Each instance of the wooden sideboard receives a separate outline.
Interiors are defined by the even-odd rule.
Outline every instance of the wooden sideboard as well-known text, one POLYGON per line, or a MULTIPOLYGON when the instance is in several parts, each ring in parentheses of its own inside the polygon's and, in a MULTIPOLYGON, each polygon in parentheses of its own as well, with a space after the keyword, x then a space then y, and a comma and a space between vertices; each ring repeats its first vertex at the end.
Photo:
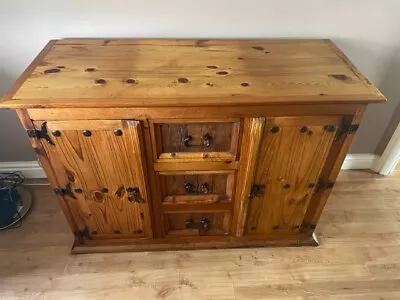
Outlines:
POLYGON ((385 102, 384 97, 350 62, 330 40, 166 40, 107 39, 65 39, 50 41, 4 97, 0 107, 15 109, 40 160, 75 238, 72 253, 263 246, 317 245, 313 233, 368 102, 385 102))

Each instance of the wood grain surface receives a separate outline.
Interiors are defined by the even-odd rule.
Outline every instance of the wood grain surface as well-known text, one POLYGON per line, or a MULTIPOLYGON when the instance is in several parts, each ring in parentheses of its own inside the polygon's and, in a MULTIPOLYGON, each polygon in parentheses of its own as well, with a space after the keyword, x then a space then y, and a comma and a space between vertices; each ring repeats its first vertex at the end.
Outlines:
MULTIPOLYGON (((142 153, 139 144, 140 126, 138 121, 90 121, 81 120, 72 122, 52 121, 46 124, 49 136, 54 145, 44 142, 42 144, 58 179, 59 186, 53 188, 64 188, 69 185, 71 194, 63 197, 69 205, 74 216, 73 218, 84 223, 78 226, 82 229, 87 227, 92 238, 152 237, 151 224, 149 210, 149 199, 144 179, 142 153), (130 202, 128 188, 139 188, 140 196, 145 203, 130 202), (122 131, 120 136, 114 134, 115 129, 122 131), (91 133, 87 136, 84 135, 85 131, 91 133), (56 130, 60 134, 53 134, 56 130)), ((42 121, 35 121, 35 128, 41 128, 42 121)))
POLYGON ((271 118, 267 120, 254 179, 254 184, 264 185, 264 191, 259 195, 255 195, 250 201, 245 231, 245 235, 266 235, 276 232, 286 233, 299 231, 302 222, 314 190, 318 185, 318 179, 326 160, 329 151, 341 121, 340 117, 286 117, 281 118, 271 118), (327 130, 325 126, 332 126, 332 130, 327 130))
POLYGON ((165 214, 163 216, 165 233, 168 237, 169 235, 182 236, 202 236, 225 235, 229 233, 230 223, 230 213, 224 212, 217 212, 213 213, 207 212, 198 212, 194 213, 188 212, 184 212, 185 213, 165 214), (202 230, 201 223, 203 221, 207 222, 206 228, 202 230), (190 220, 193 224, 193 228, 187 225, 187 222, 190 220))
POLYGON ((122 107, 146 106, 247 105, 273 103, 333 103, 381 101, 385 100, 381 93, 351 64, 332 42, 325 40, 151 40, 118 39, 64 39, 52 43, 38 59, 21 79, 4 100, 3 107, 122 107))
POLYGON ((329 40, 146 40, 124 39, 65 39, 51 42, 28 68, 5 97, 0 107, 16 108, 26 130, 38 129, 28 133, 53 188, 75 236, 73 253, 104 251, 150 250, 295 245, 317 245, 313 232, 330 192, 318 188, 318 180, 334 182, 354 134, 346 126, 350 124, 358 125, 367 103, 386 101, 382 95, 329 40), (38 132, 43 125, 47 132, 38 132))
POLYGON ((398 300, 400 296, 400 227, 399 223, 400 209, 400 174, 397 170, 392 176, 386 177, 359 171, 342 171, 321 218, 317 233, 321 245, 317 248, 267 248, 156 252, 112 253, 73 256, 69 255, 72 237, 67 223, 51 189, 46 186, 31 187, 35 202, 32 212, 23 220, 22 227, 0 232, 0 299, 102 299, 106 296, 110 300, 141 299, 192 300, 219 299, 252 300, 260 299, 315 300, 398 300))
POLYGON ((222 172, 211 173, 199 172, 188 172, 181 174, 171 173, 165 172, 159 176, 162 196, 162 201, 164 204, 183 203, 189 204, 200 203, 214 203, 227 202, 231 201, 235 186, 234 185, 235 177, 233 172, 227 171, 222 172))
POLYGON ((209 119, 197 120, 192 118, 178 119, 176 117, 172 119, 160 120, 150 120, 153 146, 154 159, 158 162, 184 162, 197 160, 200 161, 221 161, 219 160, 229 161, 236 160, 238 152, 238 142, 240 135, 240 119, 226 118, 217 120, 209 119), (185 142, 186 138, 189 141, 185 142))
MULTIPOLYGON (((327 163, 324 167, 321 173, 320 179, 326 182, 335 182, 348 151, 354 138, 355 134, 345 134, 347 135, 342 135, 340 139, 336 139, 333 143, 327 158, 327 163)), ((320 217, 331 192, 331 189, 321 189, 314 194, 310 201, 310 203, 303 221, 309 224, 317 224, 320 217)), ((356 113, 352 116, 347 116, 342 119, 347 122, 355 125, 360 124, 363 115, 367 107, 365 106, 358 109, 356 113)))
POLYGON ((249 201, 249 195, 254 183, 255 170, 258 168, 258 156, 262 142, 266 119, 262 117, 258 118, 247 118, 244 123, 242 142, 241 148, 242 148, 241 164, 238 173, 238 187, 236 194, 235 208, 233 218, 233 230, 238 237, 242 236, 244 229, 247 216, 249 201))

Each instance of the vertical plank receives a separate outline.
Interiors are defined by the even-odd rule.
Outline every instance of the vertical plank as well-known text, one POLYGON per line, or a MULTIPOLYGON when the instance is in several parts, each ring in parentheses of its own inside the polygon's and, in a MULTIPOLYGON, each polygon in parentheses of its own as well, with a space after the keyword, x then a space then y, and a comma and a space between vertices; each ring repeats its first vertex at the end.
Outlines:
POLYGON ((129 133, 128 138, 129 143, 131 147, 128 147, 127 151, 131 156, 131 162, 135 165, 136 171, 135 173, 137 182, 143 198, 147 204, 144 208, 143 215, 144 213, 144 220, 143 224, 145 228, 146 236, 150 238, 154 237, 153 236, 152 225, 152 218, 151 214, 152 208, 152 203, 148 189, 147 182, 148 174, 145 162, 145 156, 143 150, 144 143, 143 134, 140 122, 135 120, 124 121, 124 127, 126 127, 129 133))
POLYGON ((244 120, 244 127, 243 129, 240 165, 238 173, 237 186, 234 208, 232 227, 232 232, 239 237, 243 235, 244 226, 247 215, 248 202, 248 198, 253 182, 257 165, 258 156, 263 134, 265 123, 265 118, 260 117, 258 118, 248 118, 244 120))
MULTIPOLYGON (((328 156, 327 161, 321 173, 321 180, 335 182, 345 158, 348 151, 354 138, 354 134, 345 134, 342 138, 334 142, 328 156)), ((331 192, 331 189, 324 189, 315 193, 311 199, 310 204, 308 208, 304 218, 304 222, 312 225, 316 225, 319 220, 325 205, 331 192)), ((351 120, 351 124, 359 124, 366 109, 366 104, 358 109, 351 120)))
MULTIPOLYGON (((61 180, 56 174, 59 174, 57 170, 51 163, 48 156, 47 156, 42 144, 39 139, 33 138, 28 138, 33 148, 37 155, 41 165, 45 172, 52 188, 57 188, 64 185, 65 181, 61 180)), ((68 205, 67 200, 59 196, 55 196, 66 218, 70 228, 73 233, 84 227, 84 223, 82 219, 78 213, 73 216, 72 210, 78 211, 72 207, 68 205)), ((29 116, 29 115, 25 109, 17 109, 16 112, 25 130, 34 129, 34 126, 29 116)))
POLYGON ((275 233, 285 233, 299 231, 303 218, 326 159, 335 135, 340 118, 334 117, 330 118, 318 117, 314 118, 306 117, 296 118, 271 118, 268 123, 269 127, 265 132, 259 155, 258 166, 254 180, 256 184, 264 186, 264 192, 259 196, 255 195, 251 201, 249 208, 246 230, 246 235, 265 235, 275 233), (336 126, 331 130, 324 129, 326 125, 336 126))
MULTIPOLYGON (((58 135, 51 135, 54 145, 43 143, 43 147, 50 161, 50 165, 57 170, 55 176, 63 181, 61 188, 69 185, 73 195, 64 195, 69 207, 73 209, 73 219, 82 220, 82 226, 88 229, 90 236, 96 239, 152 237, 151 215, 149 211, 150 201, 146 184, 143 153, 141 149, 142 140, 140 123, 136 121, 84 120, 65 121, 53 121, 46 124, 48 133, 56 131, 58 135), (139 187, 140 196, 145 201, 139 204, 132 200, 128 189, 139 187)), ((35 121, 36 128, 41 127, 42 121, 35 121)))
POLYGON ((157 239, 158 238, 162 238, 164 235, 163 227, 167 224, 162 221, 161 208, 161 202, 162 196, 160 193, 161 189, 159 180, 156 179, 156 175, 154 169, 154 162, 157 158, 157 144, 155 140, 156 136, 154 132, 155 124, 149 120, 143 121, 143 138, 144 142, 143 144, 146 150, 145 159, 149 189, 149 195, 151 199, 151 211, 152 217, 153 237, 157 239))

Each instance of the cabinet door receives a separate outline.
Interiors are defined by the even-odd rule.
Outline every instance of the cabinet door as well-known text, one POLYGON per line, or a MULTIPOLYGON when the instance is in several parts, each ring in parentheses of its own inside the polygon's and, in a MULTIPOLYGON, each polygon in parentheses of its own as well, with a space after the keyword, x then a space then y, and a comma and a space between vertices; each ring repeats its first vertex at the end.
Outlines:
POLYGON ((255 165, 255 171, 252 189, 249 196, 249 203, 244 235, 269 235, 287 233, 294 233, 299 231, 311 197, 317 185, 318 179, 324 165, 340 124, 341 117, 280 117, 267 119, 262 135, 258 156, 258 161, 255 165))
POLYGON ((125 238, 136 238, 151 237, 151 226, 148 202, 149 198, 146 188, 141 145, 141 129, 139 121, 101 120, 75 120, 71 121, 51 121, 47 122, 35 121, 34 124, 37 130, 47 131, 47 139, 41 138, 42 144, 48 158, 58 186, 54 186, 65 201, 82 239, 125 238))

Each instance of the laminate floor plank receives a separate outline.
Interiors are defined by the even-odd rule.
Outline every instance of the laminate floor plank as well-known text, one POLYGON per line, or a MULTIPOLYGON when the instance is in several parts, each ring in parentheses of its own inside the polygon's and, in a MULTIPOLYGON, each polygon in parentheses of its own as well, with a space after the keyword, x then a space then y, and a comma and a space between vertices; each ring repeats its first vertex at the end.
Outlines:
POLYGON ((265 248, 123 253, 114 253, 79 255, 70 255, 72 235, 49 186, 30 186, 36 205, 20 227, 0 232, 0 299, 142 299, 162 299, 185 300, 190 299, 253 300, 257 299, 314 300, 400 300, 400 169, 391 176, 383 177, 370 172, 354 171, 342 171, 316 231, 321 244, 318 248, 305 247, 299 248, 265 248))

